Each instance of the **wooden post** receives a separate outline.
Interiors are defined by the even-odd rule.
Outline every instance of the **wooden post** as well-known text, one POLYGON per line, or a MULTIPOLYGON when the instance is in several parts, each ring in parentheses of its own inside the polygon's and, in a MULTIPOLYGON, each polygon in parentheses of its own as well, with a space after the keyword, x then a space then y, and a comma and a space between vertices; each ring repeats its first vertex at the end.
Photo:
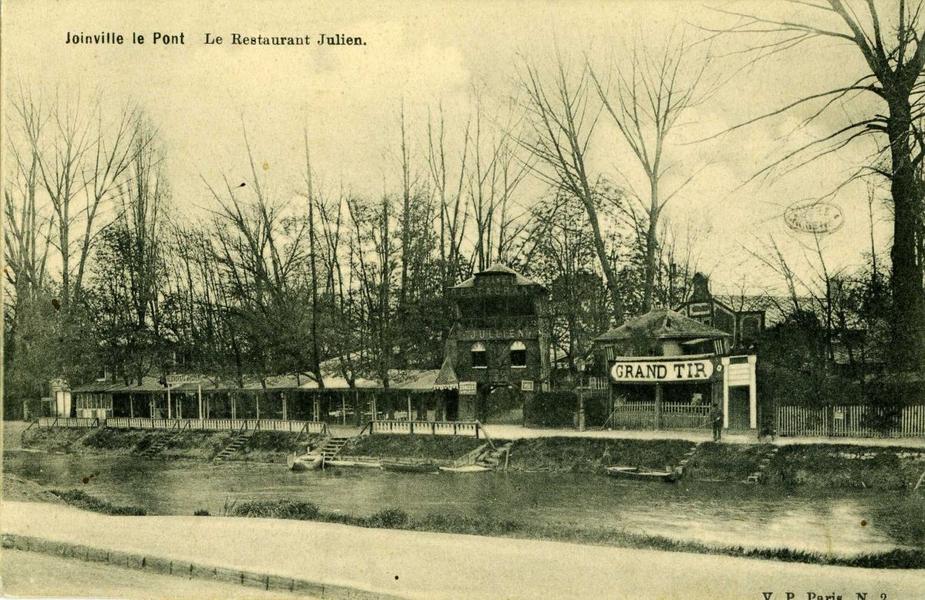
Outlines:
POLYGON ((129 394, 130 414, 130 418, 134 418, 133 401, 133 394, 129 394))
POLYGON ((342 403, 342 424, 346 426, 346 402, 345 397, 342 393, 341 395, 342 403))
POLYGON ((661 429, 662 425, 662 388, 661 384, 657 383, 655 385, 655 429, 661 429))
POLYGON ((281 392, 282 412, 282 420, 288 420, 287 399, 285 392, 281 392))
POLYGON ((166 390, 167 405, 168 413, 167 415, 168 419, 172 419, 171 393, 170 383, 168 383, 166 390))
POLYGON ((260 394, 258 391, 256 394, 255 392, 256 410, 256 419, 259 420, 260 418, 260 406, 259 402, 260 394))
POLYGON ((231 416, 232 420, 236 420, 237 416, 236 409, 236 397, 237 395, 235 391, 230 392, 231 400, 231 416))
POLYGON ((313 405, 312 408, 312 420, 316 422, 319 421, 320 405, 320 401, 317 395, 313 393, 312 396, 313 405))
POLYGON ((584 433, 585 429, 585 417, 584 396, 582 391, 580 388, 577 390, 578 404, 578 430, 584 433))
POLYGON ((411 413, 411 396, 409 392, 407 395, 407 410, 408 420, 411 421, 412 420, 411 413))
POLYGON ((203 420, 203 404, 202 400, 201 385, 198 388, 198 417, 200 421, 203 420))

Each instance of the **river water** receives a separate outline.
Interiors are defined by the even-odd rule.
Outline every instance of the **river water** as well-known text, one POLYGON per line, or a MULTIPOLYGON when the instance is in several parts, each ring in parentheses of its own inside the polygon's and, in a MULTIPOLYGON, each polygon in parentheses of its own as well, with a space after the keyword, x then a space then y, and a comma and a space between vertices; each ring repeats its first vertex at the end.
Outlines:
MULTIPOLYGON (((282 465, 233 462, 214 464, 197 461, 168 461, 128 457, 60 455, 7 450, 4 456, 4 470, 46 486, 65 489, 78 488, 114 503, 141 506, 156 514, 190 514, 202 508, 217 516, 229 502, 283 498, 310 501, 327 511, 364 515, 395 506, 415 516, 437 512, 550 524, 573 524, 581 528, 600 527, 714 544, 754 547, 783 547, 843 555, 882 551, 911 543, 900 524, 889 518, 892 503, 902 499, 871 492, 845 493, 795 492, 771 486, 691 482, 675 484, 623 481, 595 475, 537 473, 470 473, 410 474, 384 472, 373 469, 330 469, 323 472, 292 473, 282 465)), ((913 545, 925 545, 925 540, 910 540, 913 545)))

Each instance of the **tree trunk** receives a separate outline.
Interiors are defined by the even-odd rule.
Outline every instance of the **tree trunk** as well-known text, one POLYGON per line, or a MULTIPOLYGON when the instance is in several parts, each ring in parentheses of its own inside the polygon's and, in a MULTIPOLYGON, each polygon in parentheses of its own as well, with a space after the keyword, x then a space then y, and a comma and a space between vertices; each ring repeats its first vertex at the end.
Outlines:
POLYGON ((658 192, 657 181, 653 176, 650 186, 650 196, 651 200, 646 238, 645 280, 642 311, 645 313, 651 310, 654 292, 656 270, 657 230, 660 210, 658 204, 658 192))
POLYGON ((911 127, 911 110, 907 100, 890 102, 890 117, 888 123, 888 133, 890 142, 892 167, 891 192, 894 204, 894 221, 893 244, 891 249, 893 308, 892 324, 893 336, 891 364, 901 370, 922 368, 925 333, 925 315, 921 269, 916 260, 917 187, 909 143, 911 127))

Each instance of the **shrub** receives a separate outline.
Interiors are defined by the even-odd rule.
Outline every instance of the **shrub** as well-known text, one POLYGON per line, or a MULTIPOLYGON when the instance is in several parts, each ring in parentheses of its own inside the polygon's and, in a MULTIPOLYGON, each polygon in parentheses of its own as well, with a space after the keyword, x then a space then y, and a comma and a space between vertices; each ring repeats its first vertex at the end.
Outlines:
POLYGON ((231 510, 232 516, 305 520, 316 520, 320 514, 318 506, 310 502, 305 502, 286 500, 270 500, 266 501, 254 501, 235 506, 231 510))
POLYGON ((574 425, 574 417, 577 410, 577 397, 575 393, 570 391, 552 391, 550 392, 538 392, 525 403, 525 423, 529 425, 548 427, 566 427, 574 425))
POLYGON ((146 510, 139 507, 114 505, 104 500, 92 496, 80 490, 51 490, 51 493, 60 498, 67 504, 86 510, 111 515, 146 516, 146 510))
POLYGON ((405 511, 395 508, 389 508, 380 511, 374 514, 367 520, 370 527, 397 529, 405 527, 410 521, 410 517, 405 511))
POLYGON ((208 510, 204 509, 199 509, 194 512, 194 516, 210 516, 210 512, 208 510))

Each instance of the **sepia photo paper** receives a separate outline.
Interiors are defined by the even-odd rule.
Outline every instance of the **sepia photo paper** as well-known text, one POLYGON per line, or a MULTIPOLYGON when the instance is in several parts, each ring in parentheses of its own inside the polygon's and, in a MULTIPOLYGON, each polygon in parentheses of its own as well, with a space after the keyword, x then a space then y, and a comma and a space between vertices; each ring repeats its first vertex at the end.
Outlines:
POLYGON ((925 592, 925 0, 213 0, 7 0, 0 5, 0 189, 2 193, 2 485, 0 489, 0 595, 12 598, 918 600, 925 592))

